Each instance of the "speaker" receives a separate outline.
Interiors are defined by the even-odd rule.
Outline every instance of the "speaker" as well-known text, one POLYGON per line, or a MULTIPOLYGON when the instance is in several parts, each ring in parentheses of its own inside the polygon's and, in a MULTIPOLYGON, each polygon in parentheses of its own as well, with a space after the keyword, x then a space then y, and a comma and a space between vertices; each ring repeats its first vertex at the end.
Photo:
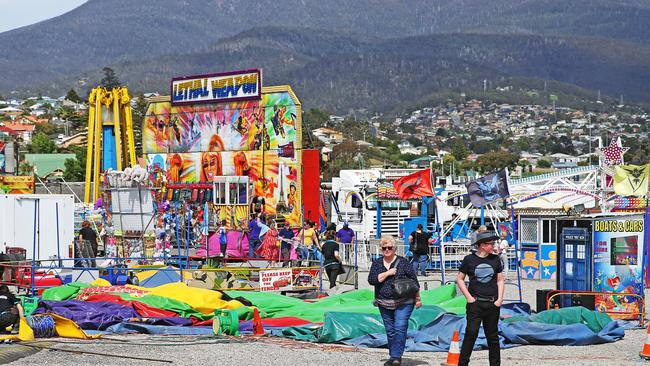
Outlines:
MULTIPOLYGON (((542 311, 547 310, 546 305, 546 300, 548 293, 556 290, 552 289, 536 289, 536 309, 537 313, 542 311)), ((558 295, 552 299, 550 306, 550 310, 554 308, 555 304, 559 304, 560 295, 558 295)))
MULTIPOLYGON (((590 310, 595 310, 595 296, 593 295, 572 295, 571 298, 571 302, 572 306, 582 306, 590 310)), ((569 296, 571 295, 567 295, 565 296, 569 296)))

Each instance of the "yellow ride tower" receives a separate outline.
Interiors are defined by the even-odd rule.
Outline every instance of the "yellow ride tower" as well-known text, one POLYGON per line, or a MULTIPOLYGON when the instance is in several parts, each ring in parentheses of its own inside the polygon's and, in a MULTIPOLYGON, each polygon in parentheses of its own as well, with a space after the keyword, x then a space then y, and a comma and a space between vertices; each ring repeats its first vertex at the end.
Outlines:
POLYGON ((99 196, 100 173, 112 169, 117 171, 136 165, 136 156, 132 124, 131 101, 127 88, 123 87, 114 88, 110 91, 102 87, 95 87, 89 95, 89 106, 88 137, 84 202, 89 203, 95 202, 99 196))

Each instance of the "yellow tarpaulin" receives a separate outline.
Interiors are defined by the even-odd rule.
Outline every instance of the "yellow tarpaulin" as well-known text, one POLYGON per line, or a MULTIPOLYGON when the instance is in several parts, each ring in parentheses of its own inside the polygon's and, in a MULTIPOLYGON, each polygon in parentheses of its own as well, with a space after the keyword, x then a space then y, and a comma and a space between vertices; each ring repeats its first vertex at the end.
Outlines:
POLYGON ((241 302, 235 300, 225 301, 221 299, 221 293, 216 291, 205 289, 190 287, 183 283, 177 282, 170 283, 149 289, 149 294, 171 298, 186 303, 194 309, 205 314, 213 314, 215 309, 228 309, 232 310, 244 306, 241 302))
MULTIPOLYGON (((52 313, 46 314, 52 316, 55 322, 55 329, 58 336, 66 338, 85 339, 96 339, 101 337, 101 334, 89 335, 82 330, 76 323, 69 319, 52 313)), ((25 317, 20 317, 19 330, 18 335, 10 335, 0 336, 0 341, 8 340, 9 339, 15 341, 30 341, 35 339, 33 330, 29 325, 25 317)))

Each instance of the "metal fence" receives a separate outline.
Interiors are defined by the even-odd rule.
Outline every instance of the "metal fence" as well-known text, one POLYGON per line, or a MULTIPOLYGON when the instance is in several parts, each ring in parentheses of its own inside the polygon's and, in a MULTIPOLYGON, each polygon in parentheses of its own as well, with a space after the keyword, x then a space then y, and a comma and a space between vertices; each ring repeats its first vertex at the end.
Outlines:
MULTIPOLYGON (((372 261, 382 256, 381 250, 378 239, 364 241, 357 241, 356 243, 344 244, 339 244, 341 258, 344 264, 352 266, 358 266, 359 269, 366 270, 370 268, 372 261)), ((455 243, 446 243, 443 247, 442 255, 441 257, 441 246, 434 245, 430 247, 428 270, 439 271, 443 268, 447 270, 455 271, 459 269, 462 261, 465 256, 471 253, 471 245, 455 243)), ((401 256, 408 257, 412 255, 407 245, 401 244, 397 244, 397 254, 401 256)), ((516 270, 516 257, 514 251, 508 251, 508 258, 509 269, 516 270)))

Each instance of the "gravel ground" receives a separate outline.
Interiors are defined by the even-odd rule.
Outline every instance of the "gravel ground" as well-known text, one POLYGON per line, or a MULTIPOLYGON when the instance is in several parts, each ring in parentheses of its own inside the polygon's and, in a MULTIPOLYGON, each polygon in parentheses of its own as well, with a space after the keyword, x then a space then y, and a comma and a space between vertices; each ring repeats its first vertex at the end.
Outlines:
MULTIPOLYGON (((136 335, 122 336, 113 336, 103 340, 83 341, 56 339, 49 347, 100 353, 100 356, 45 350, 8 364, 13 365, 39 364, 44 365, 163 365, 167 363, 110 357, 106 355, 152 358, 159 360, 169 360, 178 365, 220 364, 249 365, 380 365, 387 359, 387 349, 359 349, 336 345, 321 345, 275 338, 216 338, 136 335)), ((502 350, 502 365, 642 365, 638 355, 646 338, 646 330, 627 330, 624 339, 614 343, 577 347, 539 346, 525 346, 502 350)), ((405 354, 404 365, 438 365, 446 360, 446 353, 417 352, 405 354)), ((546 281, 523 281, 522 293, 525 301, 535 305, 535 289, 554 287, 554 283, 546 281)), ((472 357, 472 365, 488 365, 487 351, 476 351, 472 357)), ((516 287, 507 285, 507 298, 514 299, 517 293, 516 287)), ((437 286, 435 276, 426 278, 431 288, 437 286)), ((14 346, 0 344, 0 352, 14 346)))

